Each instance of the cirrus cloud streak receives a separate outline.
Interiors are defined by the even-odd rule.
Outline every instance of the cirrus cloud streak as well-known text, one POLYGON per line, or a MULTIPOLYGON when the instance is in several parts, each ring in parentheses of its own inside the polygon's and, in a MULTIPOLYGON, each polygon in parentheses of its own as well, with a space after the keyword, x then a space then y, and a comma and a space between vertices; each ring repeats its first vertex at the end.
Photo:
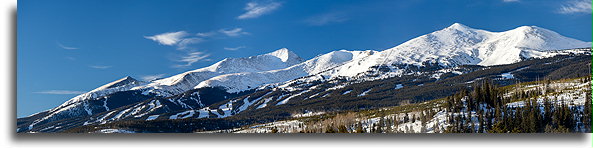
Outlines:
POLYGON ((260 2, 250 2, 248 3, 247 3, 244 9, 244 10, 248 11, 243 14, 237 17, 237 19, 250 19, 259 17, 265 14, 268 14, 279 8, 282 4, 278 2, 258 3, 260 2))
POLYGON ((572 0, 574 1, 570 1, 566 4, 559 8, 558 12, 564 14, 574 14, 578 13, 591 14, 592 12, 592 2, 589 0, 572 0))

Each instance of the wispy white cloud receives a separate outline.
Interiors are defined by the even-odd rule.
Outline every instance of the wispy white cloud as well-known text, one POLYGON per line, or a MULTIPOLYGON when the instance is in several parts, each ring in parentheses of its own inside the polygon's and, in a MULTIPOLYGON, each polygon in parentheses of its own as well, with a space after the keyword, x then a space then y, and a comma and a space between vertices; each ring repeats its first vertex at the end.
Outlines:
POLYGON ((206 60, 206 58, 210 56, 211 55, 204 52, 196 51, 192 51, 194 52, 188 52, 187 55, 185 55, 176 60, 178 62, 182 62, 186 64, 180 65, 174 65, 174 67, 185 67, 190 66, 194 63, 199 61, 206 60))
POLYGON ((107 69, 112 67, 113 66, 99 65, 91 65, 93 66, 89 66, 89 67, 97 69, 107 69))
POLYGON ((220 29, 219 32, 224 34, 225 35, 232 37, 236 37, 237 36, 249 34, 248 32, 244 32, 242 28, 235 28, 233 29, 228 29, 230 30, 224 29, 220 29))
POLYGON ((69 60, 74 61, 76 60, 76 58, 68 56, 69 57, 64 57, 69 60))
POLYGON ((57 44, 60 48, 68 50, 73 50, 80 49, 75 47, 66 46, 58 42, 57 44))
POLYGON ((282 4, 278 2, 275 2, 271 1, 266 3, 255 2, 251 2, 247 3, 244 9, 244 10, 248 11, 243 14, 237 17, 239 19, 247 19, 256 18, 262 16, 262 15, 270 13, 275 10, 279 8, 282 4))
POLYGON ((311 17, 304 21, 310 25, 317 26, 321 26, 333 23, 338 23, 343 22, 348 20, 348 19, 344 13, 334 12, 329 12, 331 13, 326 13, 314 16, 311 17))
POLYGON ((152 36, 145 36, 145 38, 155 41, 162 45, 175 46, 177 46, 177 49, 181 50, 183 49, 187 49, 191 44, 195 44, 205 41, 201 38, 197 37, 192 37, 191 34, 190 34, 185 31, 179 31, 177 32, 169 32, 156 35, 152 36))
POLYGON ((48 90, 46 91, 35 92, 33 93, 44 94, 61 95, 65 95, 80 94, 85 93, 84 91, 80 91, 66 90, 48 90))
POLYGON ((234 28, 232 29, 222 29, 206 32, 191 34, 185 31, 169 32, 156 35, 152 36, 144 36, 144 38, 152 40, 162 45, 173 46, 177 46, 177 49, 180 50, 189 49, 190 45, 197 44, 213 38, 219 34, 230 37, 235 37, 250 34, 246 32, 241 28, 234 28))
POLYGON ((146 75, 139 77, 144 81, 150 81, 155 80, 161 78, 162 78, 166 75, 164 74, 158 74, 154 75, 146 75))
POLYGON ((250 34, 249 33, 244 31, 243 28, 233 28, 229 29, 227 28, 223 28, 225 29, 220 29, 215 31, 203 32, 195 34, 195 36, 203 38, 213 38, 221 34, 225 36, 234 37, 244 35, 250 34))
POLYGON ((187 49, 189 45, 194 44, 195 44, 205 41, 201 38, 185 38, 187 39, 182 39, 177 45, 178 49, 187 49))
POLYGON ((504 2, 508 2, 506 3, 511 2, 519 2, 521 0, 501 0, 504 2))
POLYGON ((218 33, 215 31, 209 31, 211 32, 207 32, 197 33, 196 36, 201 37, 210 37, 215 35, 218 33))
MULTIPOLYGON (((185 63, 171 66, 177 68, 190 66, 194 63, 201 61, 209 61, 208 57, 212 54, 200 51, 196 51, 196 46, 192 46, 209 40, 218 39, 223 39, 229 37, 236 37, 244 35, 248 35, 249 33, 244 31, 242 28, 232 28, 228 29, 223 29, 213 30, 208 32, 196 33, 189 33, 185 31, 169 32, 156 35, 152 36, 145 36, 146 39, 150 39, 162 45, 175 46, 184 55, 169 59, 175 62, 180 62, 185 63)), ((238 50, 246 47, 241 46, 232 48, 225 47, 224 50, 238 50)), ((92 68, 101 69, 106 69, 112 66, 91 66, 92 68)))
POLYGON ((183 38, 189 35, 187 32, 183 31, 180 31, 176 32, 169 32, 156 35, 152 36, 145 36, 145 38, 152 40, 159 43, 159 44, 166 45, 174 45, 181 41, 183 38))
POLYGON ((592 12, 592 4, 591 0, 574 0, 568 2, 559 8, 558 12, 564 14, 571 14, 580 13, 591 14, 592 12))
POLYGON ((223 49, 227 50, 234 51, 241 49, 246 48, 245 46, 241 46, 237 47, 224 47, 223 49))

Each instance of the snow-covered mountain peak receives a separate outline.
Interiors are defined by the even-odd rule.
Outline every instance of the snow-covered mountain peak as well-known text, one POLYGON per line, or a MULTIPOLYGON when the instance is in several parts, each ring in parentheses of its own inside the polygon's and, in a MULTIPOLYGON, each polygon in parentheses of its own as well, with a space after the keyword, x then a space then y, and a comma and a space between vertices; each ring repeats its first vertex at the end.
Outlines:
POLYGON ((551 37, 557 37, 561 36, 561 35, 553 31, 543 28, 535 26, 522 26, 502 33, 519 37, 527 38, 530 37, 540 38, 551 37))
POLYGON ((315 74, 343 64, 347 62, 355 60, 369 56, 374 54, 377 51, 370 50, 360 51, 338 50, 339 51, 334 51, 318 56, 303 63, 298 65, 304 65, 304 67, 303 67, 307 73, 311 74, 315 74))
POLYGON ((341 63, 355 59, 359 59, 359 58, 368 56, 374 54, 376 51, 371 50, 359 51, 339 50, 337 51, 333 51, 326 54, 321 55, 317 58, 315 58, 319 60, 317 61, 329 61, 332 63, 341 63))
POLYGON ((230 73, 251 72, 264 71, 276 69, 280 69, 284 68, 300 63, 304 61, 303 59, 291 51, 285 48, 284 48, 268 53, 254 56, 239 58, 226 58, 210 66, 203 68, 191 71, 189 72, 201 72, 208 71, 213 72, 230 73))
POLYGON ((508 31, 517 31, 522 32, 526 34, 532 33, 535 32, 553 32, 553 31, 543 28, 536 26, 521 26, 514 29, 508 31))
POLYGON ((298 55, 291 51, 286 48, 282 48, 280 49, 279 49, 270 53, 264 54, 266 55, 270 55, 278 58, 281 59, 282 62, 287 62, 292 59, 293 60, 300 59, 300 57, 298 55))
POLYGON ((130 76, 125 76, 127 77, 122 78, 104 85, 97 88, 91 91, 92 92, 94 92, 107 89, 114 88, 127 85, 132 85, 141 83, 142 82, 135 79, 130 76))
POLYGON ((114 93, 122 91, 125 91, 137 86, 146 84, 146 82, 140 81, 137 80, 129 76, 126 76, 126 77, 119 79, 99 87, 93 90, 79 95, 74 97, 57 107, 50 110, 54 114, 58 113, 61 111, 67 110, 67 108, 72 108, 75 106, 80 105, 85 101, 100 99, 98 98, 104 96, 114 93))
POLYGON ((474 29, 460 23, 455 23, 446 28, 444 29, 455 30, 469 30, 474 29))
POLYGON ((495 39, 497 39, 508 43, 506 44, 515 44, 515 47, 530 50, 541 51, 545 51, 566 49, 587 47, 591 47, 590 43, 570 38, 563 36, 556 32, 543 28, 535 26, 522 26, 515 29, 504 32, 499 33, 499 37, 495 39))

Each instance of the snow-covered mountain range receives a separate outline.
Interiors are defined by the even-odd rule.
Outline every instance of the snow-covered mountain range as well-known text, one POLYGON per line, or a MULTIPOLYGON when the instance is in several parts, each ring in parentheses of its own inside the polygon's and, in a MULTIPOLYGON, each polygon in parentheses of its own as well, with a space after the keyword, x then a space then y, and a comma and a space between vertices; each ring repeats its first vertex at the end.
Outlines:
MULTIPOLYGON (((515 63, 530 58, 542 58, 554 56, 566 52, 553 52, 558 50, 591 47, 591 42, 585 42, 563 36, 555 32, 535 26, 523 26, 512 30, 501 32, 492 32, 468 27, 459 23, 455 23, 447 28, 415 38, 395 47, 381 51, 354 51, 340 50, 320 55, 308 60, 304 60, 296 54, 285 48, 280 49, 270 53, 242 58, 227 58, 210 66, 186 72, 169 77, 148 82, 142 82, 130 77, 126 77, 107 84, 73 98, 55 108, 36 114, 44 117, 30 116, 26 118, 35 118, 28 126, 30 130, 36 124, 83 116, 90 116, 108 111, 115 108, 140 102, 153 97, 170 97, 201 88, 222 88, 228 93, 237 93, 258 88, 264 86, 276 86, 298 78, 316 75, 315 80, 329 80, 340 77, 360 78, 362 74, 377 71, 376 68, 382 66, 389 69, 390 74, 386 74, 381 78, 397 76, 408 67, 421 67, 431 65, 435 65, 442 68, 450 68, 463 65, 474 65, 489 66, 515 63), (128 97, 126 101, 112 99, 128 97)), ((203 105, 198 93, 197 100, 192 98, 195 104, 203 105)))
POLYGON ((576 48, 591 47, 591 42, 586 42, 566 37, 552 31, 542 28, 534 26, 524 26, 511 30, 503 32, 491 32, 478 29, 474 29, 458 23, 455 23, 447 28, 415 38, 395 47, 380 52, 371 56, 347 63, 342 66, 337 68, 328 75, 339 76, 355 76, 368 70, 371 66, 384 65, 388 66, 395 65, 404 65, 423 66, 427 63, 437 64, 444 67, 452 67, 462 65, 477 65, 488 66, 505 64, 509 64, 521 61, 522 59, 548 57, 555 55, 549 51, 576 48))

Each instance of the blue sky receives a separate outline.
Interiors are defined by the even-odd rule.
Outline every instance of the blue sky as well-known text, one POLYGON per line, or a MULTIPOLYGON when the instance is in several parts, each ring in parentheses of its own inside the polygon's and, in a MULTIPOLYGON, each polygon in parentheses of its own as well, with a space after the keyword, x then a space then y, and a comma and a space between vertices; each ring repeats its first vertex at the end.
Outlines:
POLYGON ((563 35, 585 41, 591 41, 591 1, 587 0, 375 0, 344 1, 326 0, 264 0, 254 1, 222 0, 79 0, 19 0, 17 18, 17 116, 21 117, 52 108, 77 95, 117 79, 127 76, 146 80, 174 75, 182 72, 207 66, 227 57, 244 57, 266 53, 285 47, 306 59, 338 49, 358 50, 365 49, 381 50, 395 46, 415 37, 444 28, 456 22, 475 28, 493 31, 503 31, 526 25, 535 25, 555 31, 563 35))

